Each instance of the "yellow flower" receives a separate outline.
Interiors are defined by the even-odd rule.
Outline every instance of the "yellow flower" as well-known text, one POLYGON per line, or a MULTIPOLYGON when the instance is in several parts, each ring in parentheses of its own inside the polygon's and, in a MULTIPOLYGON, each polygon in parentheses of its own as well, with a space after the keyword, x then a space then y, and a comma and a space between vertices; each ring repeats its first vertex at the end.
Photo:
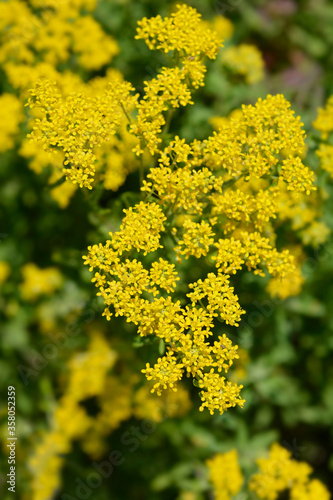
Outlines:
POLYGON ((200 394, 202 401, 199 411, 203 411, 205 407, 209 410, 210 414, 213 415, 215 410, 219 410, 220 414, 232 407, 238 406, 243 407, 245 400, 241 399, 240 392, 243 387, 242 385, 238 385, 234 383, 226 381, 226 378, 221 376, 212 369, 208 372, 199 374, 199 386, 202 390, 200 394))
POLYGON ((57 146, 64 154, 65 158, 63 172, 74 184, 78 183, 81 187, 85 186, 91 189, 96 170, 95 163, 97 159, 93 149, 108 141, 109 136, 115 134, 123 119, 123 113, 132 109, 137 98, 129 93, 134 89, 131 85, 125 82, 120 82, 116 85, 109 84, 101 95, 93 96, 73 93, 64 98, 56 85, 44 79, 38 81, 35 87, 31 92, 31 97, 29 101, 30 108, 38 108, 41 117, 35 119, 35 125, 32 132, 29 136, 32 141, 40 142, 45 150, 52 153, 57 146))
POLYGON ((177 11, 173 13, 168 17, 163 20, 159 15, 150 19, 144 18, 138 22, 136 39, 144 39, 150 49, 162 50, 166 53, 176 50, 185 54, 185 57, 191 56, 195 57, 205 55, 212 59, 216 57, 222 41, 218 34, 208 28, 206 23, 202 22, 200 14, 193 8, 187 5, 177 5, 177 11))
MULTIPOLYGON (((250 105, 242 107, 243 116, 232 118, 204 142, 206 157, 206 164, 215 169, 223 167, 231 177, 244 176, 246 181, 254 177, 259 178, 269 173, 278 166, 280 160, 278 155, 283 150, 287 148, 291 155, 299 155, 303 152, 304 140, 304 132, 299 117, 295 118, 289 104, 282 95, 268 96, 265 100, 259 99, 255 106, 250 105)), ((304 174, 301 168, 297 172, 298 176, 304 174)), ((308 170, 304 166, 304 172, 309 177, 308 170)))
POLYGON ((22 122, 24 117, 22 104, 20 102, 18 98, 13 95, 5 93, 0 96, 0 107, 1 111, 0 120, 0 154, 14 147, 16 136, 18 135, 20 122, 22 122))
POLYGON ((316 189, 313 185, 314 179, 314 175, 312 171, 307 167, 303 166, 301 159, 298 157, 290 157, 282 161, 282 166, 280 176, 281 180, 287 183, 287 189, 292 190, 296 192, 306 192, 307 195, 309 195, 311 191, 316 189))
POLYGON ((214 491, 214 500, 231 500, 232 496, 237 494, 240 490, 243 482, 243 476, 240 468, 238 464, 238 455, 236 450, 232 450, 225 453, 220 453, 209 459, 206 463, 208 467, 210 480, 213 485, 214 491))
POLYGON ((215 236, 213 232, 210 224, 202 220, 199 224, 190 220, 185 220, 183 226, 183 232, 182 239, 178 243, 178 247, 175 248, 176 252, 178 250, 180 254, 185 255, 185 258, 188 258, 192 255, 198 258, 206 255, 209 251, 211 245, 213 244, 214 240, 213 236, 215 236))
POLYGON ((89 70, 95 70, 110 62, 120 51, 118 44, 114 39, 105 33, 103 31, 100 25, 90 16, 84 16, 77 19, 74 24, 72 33, 73 41, 73 45, 72 45, 74 53, 78 54, 78 60, 80 65, 89 70), (87 43, 87 39, 89 39, 89 43, 87 43))
POLYGON ((163 68, 156 78, 146 82, 144 87, 145 93, 144 97, 137 105, 138 112, 137 119, 130 127, 130 131, 142 141, 134 149, 137 155, 143 154, 142 145, 146 146, 149 152, 153 155, 159 150, 159 146, 162 140, 159 136, 165 123, 165 119, 163 113, 169 109, 192 104, 190 91, 187 85, 184 81, 186 76, 185 72, 178 68, 163 68))
POLYGON ((152 392, 156 391, 158 395, 161 395, 161 390, 164 389, 170 388, 175 391, 177 391, 177 383, 182 377, 184 368, 182 363, 178 363, 171 350, 169 350, 167 354, 162 358, 159 358, 152 369, 149 363, 146 364, 146 368, 141 371, 147 376, 147 380, 152 380, 155 382, 151 391, 152 392))
POLYGON ((233 36, 234 30, 234 26, 232 22, 227 18, 221 15, 218 15, 213 18, 211 25, 212 25, 212 29, 216 32, 221 36, 223 40, 227 40, 231 38, 233 36))
POLYGON ((21 295, 25 300, 34 301, 41 295, 51 295, 59 288, 60 288, 63 282, 63 277, 57 268, 51 267, 43 269, 38 268, 34 263, 27 263, 22 269, 23 281, 20 286, 21 295))
POLYGON ((239 44, 241 45, 227 48, 222 52, 220 58, 223 64, 232 70, 234 73, 244 75, 247 83, 252 84, 259 82, 264 78, 264 62, 261 53, 256 46, 245 44, 239 44))
MULTIPOLYGON (((328 144, 320 144, 318 150, 316 150, 316 155, 319 157, 320 161, 320 167, 330 173, 331 177, 333 177, 333 146, 328 144)), ((332 116, 333 114, 333 105, 332 107, 332 116)))
POLYGON ((141 202, 133 208, 124 209, 125 216, 119 231, 112 235, 112 242, 113 246, 120 254, 133 248, 139 251, 143 251, 143 255, 155 251, 159 248, 163 248, 160 244, 160 234, 164 229, 164 222, 166 218, 161 209, 156 203, 147 203, 141 202))
POLYGON ((329 133, 333 132, 333 96, 330 96, 327 101, 325 108, 318 108, 318 115, 316 119, 313 123, 314 128, 321 132, 322 139, 326 139, 329 133))
POLYGON ((107 372, 114 364, 117 357, 116 353, 110 348, 108 343, 102 335, 95 331, 92 336, 88 351, 83 353, 78 353, 72 357, 68 365, 69 371, 69 378, 66 393, 72 400, 78 402, 82 400, 102 393, 104 389, 105 380, 107 372))
MULTIPOLYGON (((260 472, 253 475, 249 482, 249 489, 255 492, 260 499, 271 500, 276 500, 281 492, 288 488, 294 491, 305 486, 309 480, 309 476, 312 471, 311 467, 304 462, 297 462, 292 460, 290 452, 276 443, 271 446, 269 458, 261 458, 257 460, 260 472)), ((301 497, 305 500, 307 497, 301 497)))
POLYGON ((240 321, 240 316, 246 312, 242 310, 238 302, 238 297, 234 293, 234 288, 230 286, 229 277, 220 273, 217 274, 209 273, 203 282, 200 278, 197 282, 189 284, 189 288, 194 290, 186 295, 194 305, 198 302, 205 298, 208 302, 207 311, 212 313, 213 316, 218 316, 228 324, 238 326, 238 321, 240 321))

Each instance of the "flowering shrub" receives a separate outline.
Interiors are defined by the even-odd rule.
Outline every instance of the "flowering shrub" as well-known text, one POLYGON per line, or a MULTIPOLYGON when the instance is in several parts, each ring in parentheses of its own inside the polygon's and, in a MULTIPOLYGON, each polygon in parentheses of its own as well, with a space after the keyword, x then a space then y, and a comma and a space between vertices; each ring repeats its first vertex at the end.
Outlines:
MULTIPOLYGON (((39 82, 33 92, 30 107, 39 110, 31 136, 34 141, 40 140, 46 150, 52 152, 56 146, 64 153, 64 172, 69 180, 92 189, 96 157, 93 151, 116 133, 123 119, 128 118, 129 132, 135 136, 140 147, 133 150, 139 157, 146 149, 159 161, 142 180, 143 201, 127 210, 119 230, 103 245, 90 246, 85 261, 95 273, 93 279, 106 305, 104 315, 110 320, 112 307, 117 315, 138 326, 138 332, 142 337, 155 336, 166 345, 166 353, 151 367, 149 362, 143 371, 154 383, 152 391, 160 395, 162 389, 171 388, 177 391, 177 383, 184 374, 192 375, 201 391, 202 404, 200 409, 208 408, 213 415, 215 409, 223 413, 227 408, 245 403, 239 394, 242 387, 227 381, 220 371, 226 373, 237 356, 237 350, 223 333, 213 344, 207 341, 212 334, 215 318, 237 326, 243 313, 228 277, 245 266, 256 274, 265 275, 262 266, 277 280, 298 272, 289 249, 279 252, 274 245, 274 226, 269 220, 279 218, 279 191, 289 190, 309 195, 313 189, 314 174, 302 162, 300 156, 304 147, 304 135, 299 118, 295 117, 283 95, 271 96, 253 106, 244 106, 240 116, 221 127, 217 133, 203 141, 196 140, 189 144, 177 136, 160 151, 159 146, 165 142, 162 129, 166 124, 164 114, 192 102, 191 89, 202 85, 205 69, 201 60, 204 55, 214 59, 221 44, 217 34, 206 27, 195 10, 184 5, 164 21, 160 16, 139 22, 137 38, 143 38, 151 49, 161 49, 179 64, 174 68, 162 68, 157 77, 145 84, 145 95, 136 103, 138 96, 130 93, 133 88, 126 82, 107 87, 106 93, 95 97, 71 94, 62 103, 60 94, 46 81, 39 82), (182 262, 181 255, 214 261, 216 271, 193 283, 188 283, 187 305, 182 294, 178 295, 176 287, 182 262), (152 253, 151 267, 147 270, 144 257, 152 253), (136 106, 137 113, 132 122, 130 114, 136 106), (167 259, 158 257, 162 250, 166 252, 167 259), (183 224, 175 219, 183 216, 183 224), (270 238, 264 236, 269 228, 270 238)), ((147 167, 142 161, 143 176, 147 167)))

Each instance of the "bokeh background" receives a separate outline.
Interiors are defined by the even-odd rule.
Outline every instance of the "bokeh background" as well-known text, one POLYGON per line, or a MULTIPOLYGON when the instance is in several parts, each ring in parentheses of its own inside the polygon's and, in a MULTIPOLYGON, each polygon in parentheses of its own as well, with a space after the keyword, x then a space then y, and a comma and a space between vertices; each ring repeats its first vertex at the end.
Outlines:
MULTIPOLYGON (((22 107, 35 74, 23 71, 22 64, 33 67, 44 61, 60 73, 72 72, 86 82, 115 68, 142 93, 144 81, 153 77, 166 60, 160 53, 150 52, 143 42, 134 40, 137 23, 143 16, 167 15, 175 6, 174 2, 114 0, 74 3, 66 21, 53 22, 54 13, 67 2, 9 1, 0 3, 0 20, 0 188, 1 222, 0 236, 1 326, 0 344, 1 422, 1 499, 14 498, 7 490, 6 397, 8 384, 16 387, 17 431, 17 499, 76 498, 77 477, 85 484, 95 462, 100 463, 113 450, 119 450, 125 459, 102 484, 81 498, 155 500, 210 498, 204 461, 218 451, 238 450, 242 467, 249 476, 255 469, 254 461, 275 440, 289 449, 295 458, 310 463, 316 474, 333 492, 332 422, 333 418, 333 315, 333 238, 318 238, 317 244, 304 246, 303 274, 306 280, 300 295, 284 300, 271 300, 266 293, 264 280, 242 273, 236 286, 242 306, 247 312, 239 328, 228 331, 242 351, 242 363, 237 370, 244 386, 245 409, 233 409, 221 416, 199 413, 197 389, 188 385, 179 399, 172 395, 158 401, 146 391, 142 369, 150 347, 138 345, 134 328, 119 318, 108 323, 101 315, 103 308, 82 262, 87 246, 102 240, 120 225, 123 209, 134 200, 139 190, 139 174, 134 165, 115 189, 105 189, 97 200, 84 189, 71 192, 52 178, 52 167, 28 146, 25 137, 29 129, 29 111, 22 107), (109 342, 118 359, 110 359, 111 378, 104 392, 87 391, 78 404, 85 416, 69 412, 63 416, 64 426, 82 428, 70 441, 70 446, 60 454, 52 439, 44 444, 58 403, 71 385, 93 386, 94 367, 99 365, 98 355, 109 342), (66 57, 59 56, 64 35, 60 28, 68 21, 72 37, 66 57), (52 494, 44 497, 34 493, 34 481, 55 485, 52 494), (74 19, 93 18, 95 27, 75 25, 74 19), (144 419, 153 415, 154 426, 142 430, 144 419), (33 54, 33 60, 21 53, 27 45, 33 54), (95 23, 110 40, 99 37, 95 23), (98 59, 105 46, 110 55, 98 59), (49 40, 40 48, 36 40, 49 40), (90 419, 84 431, 83 418, 90 419), (60 478, 55 474, 60 460, 60 478), (51 15, 37 24, 46 12, 51 15), (38 449, 38 462, 32 461, 38 449), (8 4, 15 4, 11 15, 8 4), (44 466, 51 459, 50 469, 44 466)), ((213 117, 221 117, 268 94, 283 93, 308 129, 333 89, 333 3, 321 0, 223 1, 187 1, 212 23, 222 16, 228 19, 219 26, 229 33, 218 61, 208 62, 206 85, 195 93, 195 105, 180 111, 170 131, 188 139, 202 139, 213 132, 213 117), (243 61, 245 69, 235 68, 223 59, 223 50, 245 44, 253 47, 243 61)), ((330 231, 333 227, 333 189, 328 175, 321 179, 323 219, 330 231)), ((307 139, 309 150, 308 162, 316 169, 315 140, 310 133, 307 139)))

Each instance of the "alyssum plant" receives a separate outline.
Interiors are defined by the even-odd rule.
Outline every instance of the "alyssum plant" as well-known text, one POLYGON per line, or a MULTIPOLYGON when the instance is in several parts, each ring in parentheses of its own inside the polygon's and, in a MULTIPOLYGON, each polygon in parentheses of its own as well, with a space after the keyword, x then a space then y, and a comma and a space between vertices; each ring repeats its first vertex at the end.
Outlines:
POLYGON ((90 246, 84 260, 94 274, 92 279, 105 303, 104 315, 109 321, 114 314, 136 325, 139 336, 156 343, 156 363, 148 363, 142 371, 152 383, 152 391, 160 395, 165 388, 177 389, 177 384, 184 376, 193 377, 194 383, 200 390, 201 410, 206 408, 213 414, 244 403, 241 394, 242 386, 227 379, 228 370, 238 356, 237 349, 223 330, 223 324, 238 326, 243 311, 233 285, 233 277, 243 269, 263 277, 267 271, 271 278, 268 288, 269 293, 283 297, 298 293, 303 280, 298 260, 289 249, 277 249, 276 232, 300 205, 305 206, 315 189, 313 172, 302 163, 305 133, 302 124, 283 95, 268 96, 254 105, 246 105, 235 115, 223 120, 219 129, 206 139, 188 142, 176 135, 170 138, 170 124, 177 108, 193 104, 193 92, 204 84, 205 58, 215 59, 223 42, 193 8, 181 4, 168 18, 157 17, 140 21, 136 37, 145 41, 150 49, 163 51, 170 61, 170 67, 163 67, 154 78, 144 83, 144 95, 140 97, 118 72, 112 72, 91 84, 83 84, 75 90, 46 79, 38 80, 28 102, 35 121, 30 139, 39 143, 52 155, 63 155, 62 171, 67 179, 83 188, 99 189, 103 179, 109 146, 122 141, 133 157, 128 163, 137 163, 141 181, 141 201, 125 210, 120 229, 111 233, 109 240, 90 246), (190 270, 195 265, 202 275, 192 282, 190 270))

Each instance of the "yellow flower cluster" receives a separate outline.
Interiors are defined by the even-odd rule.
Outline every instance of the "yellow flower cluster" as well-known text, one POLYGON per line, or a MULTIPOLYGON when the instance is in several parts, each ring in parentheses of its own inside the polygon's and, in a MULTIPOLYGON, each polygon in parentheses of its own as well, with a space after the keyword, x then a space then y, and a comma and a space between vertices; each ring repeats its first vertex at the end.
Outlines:
POLYGON ((240 188, 231 189, 221 194, 216 194, 212 196, 213 208, 213 213, 225 217, 224 232, 227 233, 236 229, 241 224, 252 224, 255 230, 262 232, 270 220, 277 217, 278 208, 279 190, 275 187, 269 187, 257 190, 254 194, 247 192, 245 185, 240 188))
POLYGON ((214 489, 214 500, 231 500, 232 496, 237 494, 241 489, 243 481, 243 476, 238 463, 238 455, 236 450, 232 450, 225 453, 219 453, 206 462, 209 470, 209 477, 214 489))
POLYGON ((71 451, 73 441, 79 441, 84 452, 94 459, 101 458, 107 450, 106 437, 124 421, 133 416, 139 419, 150 419, 157 423, 168 417, 184 415, 189 409, 191 404, 187 390, 180 386, 178 392, 168 391, 160 398, 150 394, 147 385, 137 389, 137 376, 129 370, 120 373, 117 366, 117 375, 110 374, 118 358, 117 352, 109 346, 107 339, 94 327, 90 333, 90 342, 87 351, 77 353, 69 360, 67 376, 63 381, 63 394, 50 416, 51 426, 49 431, 43 431, 28 464, 32 477, 32 500, 43 500, 50 498, 61 485, 61 469, 65 460, 65 455, 71 451), (95 417, 89 416, 84 406, 85 399, 96 397, 98 412, 95 417))
POLYGON ((1 111, 0 120, 0 154, 14 147, 15 139, 19 131, 20 122, 22 122, 24 118, 23 107, 21 103, 18 98, 13 95, 5 93, 0 96, 0 107, 1 111))
POLYGON ((71 449, 73 440, 84 437, 87 431, 95 425, 94 421, 78 403, 89 397, 101 394, 104 388, 106 374, 116 360, 116 354, 109 347, 102 335, 95 334, 86 353, 77 353, 69 364, 69 377, 67 389, 55 410, 51 424, 51 431, 42 433, 40 442, 35 449, 34 454, 29 461, 29 467, 32 477, 32 484, 33 500, 43 500, 50 498, 61 482, 61 469, 66 455, 71 449))
POLYGON ((104 313, 108 320, 114 312, 137 326, 139 335, 164 341, 166 351, 152 367, 148 362, 143 372, 153 384, 152 390, 160 394, 167 388, 175 389, 184 375, 192 376, 201 390, 201 411, 206 407, 212 414, 216 409, 222 413, 230 407, 243 404, 240 394, 241 387, 224 378, 234 359, 238 359, 237 350, 225 335, 214 342, 209 341, 216 317, 228 324, 237 326, 243 313, 229 278, 244 267, 256 274, 264 275, 264 267, 272 277, 271 294, 278 294, 277 289, 291 277, 294 284, 280 291, 284 295, 298 292, 302 279, 293 255, 287 250, 278 251, 275 245, 275 234, 271 223, 279 214, 279 193, 290 190, 295 197, 308 195, 313 189, 311 171, 303 166, 299 156, 304 150, 304 133, 288 102, 280 94, 260 101, 254 106, 243 106, 241 111, 222 123, 221 129, 211 137, 201 142, 196 140, 189 144, 177 136, 159 153, 158 166, 151 168, 141 188, 147 200, 127 210, 119 231, 112 233, 105 245, 100 244, 89 247, 85 262, 95 273, 92 280, 98 288, 106 306, 104 313), (179 300, 177 282, 180 278, 176 265, 182 266, 181 255, 188 260, 207 258, 208 263, 214 263, 216 271, 188 285, 190 291, 179 300), (154 252, 169 257, 156 259, 154 252), (287 150, 289 156, 282 159, 287 150))
POLYGON ((333 145, 327 144, 320 144, 318 149, 316 153, 320 160, 320 164, 322 169, 330 173, 331 177, 333 177, 333 145))
POLYGON ((325 191, 318 189, 314 195, 309 200, 305 192, 301 193, 288 190, 287 186, 280 182, 278 201, 278 215, 281 221, 290 220, 292 230, 298 233, 305 246, 310 244, 315 247, 325 242, 331 231, 323 221, 318 221, 322 215, 322 206, 326 196, 325 191))
MULTIPOLYGON (((289 490, 289 496, 290 500, 330 500, 330 495, 326 487, 318 480, 309 477, 313 469, 305 462, 298 462, 292 459, 291 453, 276 442, 271 447, 269 457, 258 459, 259 472, 251 476, 247 485, 250 495, 253 491, 257 498, 265 500, 277 500, 281 494, 289 490)), ((243 482, 243 476, 240 468, 238 464, 238 457, 236 449, 231 451, 217 454, 206 462, 209 472, 209 478, 213 486, 214 496, 214 500, 231 500, 233 496, 240 492, 243 482)))
MULTIPOLYGON (((246 179, 254 177, 259 178, 267 174, 275 173, 280 164, 279 155, 286 149, 294 160, 301 154, 304 144, 304 133, 299 117, 295 118, 294 113, 290 108, 290 104, 281 94, 273 96, 268 95, 266 99, 259 99, 255 106, 250 105, 241 107, 243 112, 241 117, 232 118, 220 128, 218 132, 204 142, 208 161, 212 168, 225 168, 232 177, 244 175, 246 179)), ((305 166, 302 171, 301 164, 297 161, 297 173, 299 177, 304 173, 306 180, 309 176, 308 170, 305 166)), ((289 178, 287 162, 287 172, 284 179, 288 182, 294 180, 289 178)), ((292 182, 289 189, 300 187, 292 182)))
MULTIPOLYGON (((91 71, 98 70, 111 61, 119 52, 119 48, 115 40, 104 32, 92 14, 96 7, 96 0, 32 1, 28 3, 20 0, 10 0, 0 3, 0 63, 9 83, 19 96, 4 94, 0 97, 0 102, 3 110, 2 117, 6 116, 6 123, 0 122, 0 153, 12 147, 19 133, 19 122, 24 120, 23 104, 28 96, 28 90, 41 78, 57 83, 63 97, 73 93, 93 96, 109 83, 113 87, 117 87, 115 78, 110 78, 112 70, 108 69, 106 78, 99 77, 84 83, 91 71), (79 73, 71 73, 73 65, 80 69, 79 73)), ((105 188, 115 190, 124 182, 128 173, 138 166, 131 151, 137 144, 136 138, 129 135, 123 123, 118 137, 114 137, 96 151, 97 161, 95 167, 93 158, 89 166, 83 164, 90 159, 85 156, 81 167, 75 174, 75 166, 67 167, 66 173, 70 179, 76 180, 83 185, 89 185, 90 169, 99 168, 99 178, 104 181, 105 188)), ((50 187, 50 194, 63 209, 67 206, 76 189, 70 182, 61 182, 64 157, 59 151, 50 155, 37 145, 28 146, 24 140, 20 153, 29 160, 29 166, 36 171, 51 166, 50 184, 58 182, 55 188, 50 187)), ((32 116, 42 119, 35 108, 32 116)), ((89 126, 87 131, 82 131, 83 136, 90 131, 89 126)), ((67 134, 71 134, 70 123, 67 134)))
POLYGON ((60 288, 63 282, 63 277, 57 268, 51 267, 43 269, 38 268, 34 263, 28 263, 22 267, 23 282, 19 286, 22 297, 26 300, 32 302, 37 300, 42 295, 51 295, 59 288, 60 288))
POLYGON ((178 51, 181 58, 192 57, 199 60, 202 55, 206 55, 211 59, 215 58, 222 43, 222 41, 216 32, 209 29, 206 23, 201 20, 201 15, 193 8, 187 5, 177 5, 177 10, 168 17, 162 19, 159 15, 150 19, 144 18, 138 22, 137 39, 144 39, 150 49, 162 50, 166 53, 173 51, 178 51))
POLYGON ((127 320, 137 325, 139 335, 144 336, 153 336, 163 340, 167 345, 167 353, 159 359, 152 368, 148 362, 144 371, 148 380, 154 381, 152 390, 159 394, 166 388, 177 389, 177 384, 184 374, 192 375, 201 389, 202 404, 201 409, 207 407, 212 414, 217 408, 221 413, 229 407, 244 404, 239 395, 241 387, 228 382, 218 373, 223 370, 226 374, 234 360, 238 358, 237 349, 224 334, 212 345, 206 339, 212 334, 213 318, 218 317, 233 325, 237 325, 243 312, 238 303, 238 299, 230 285, 228 276, 210 273, 204 281, 200 280, 189 285, 192 291, 187 294, 190 303, 184 307, 172 298, 179 277, 174 264, 160 258, 152 263, 149 269, 138 259, 163 247, 160 240, 165 232, 164 222, 166 218, 158 204, 141 202, 133 209, 125 210, 125 216, 119 232, 110 233, 111 239, 104 245, 95 245, 89 248, 89 254, 83 258, 91 270, 96 269, 93 279, 106 305, 104 313, 108 320, 111 316, 110 306, 114 308, 116 315, 126 316, 127 320), (126 259, 125 257, 136 249, 138 258, 126 259), (200 306, 204 300, 208 303, 206 307, 200 306))
POLYGON ((188 258, 192 255, 197 258, 199 258, 208 254, 210 247, 214 242, 214 234, 212 231, 212 226, 216 220, 211 219, 209 223, 203 220, 199 223, 193 221, 189 219, 184 221, 183 227, 184 231, 182 237, 183 239, 179 240, 178 245, 175 250, 181 254, 188 258))
POLYGON ((178 5, 176 12, 163 19, 159 16, 149 19, 145 18, 138 22, 136 39, 144 39, 150 49, 158 49, 166 53, 173 52, 175 61, 178 66, 174 68, 163 68, 157 76, 149 82, 145 82, 145 95, 138 105, 138 114, 136 122, 131 125, 131 131, 141 139, 141 144, 135 149, 138 156, 144 152, 143 147, 147 147, 148 151, 154 155, 159 149, 162 139, 159 137, 166 122, 163 112, 192 103, 189 84, 196 88, 204 85, 203 80, 206 69, 202 61, 204 55, 214 60, 221 45, 221 40, 216 32, 210 29, 195 9, 186 5, 178 5))
POLYGON ((322 139, 327 139, 328 135, 333 131, 333 95, 328 98, 325 108, 319 108, 318 113, 316 120, 314 120, 313 125, 315 129, 321 132, 322 139))
POLYGON ((65 157, 63 172, 73 182, 91 189, 95 173, 95 163, 97 159, 93 149, 108 141, 109 136, 115 134, 123 119, 123 110, 128 111, 134 106, 136 98, 129 93, 134 90, 131 85, 125 82, 119 82, 115 87, 111 82, 101 94, 93 97, 81 94, 72 94, 63 98, 56 85, 44 79, 37 82, 36 86, 31 92, 32 97, 28 100, 31 109, 37 108, 39 116, 36 120, 32 133, 28 136, 33 140, 41 142, 45 150, 51 152, 57 147, 63 152, 65 157))
POLYGON ((218 33, 218 34, 224 41, 229 39, 233 36, 234 30, 234 26, 231 21, 227 18, 221 15, 218 15, 213 18, 211 25, 212 23, 212 29, 218 33))
POLYGON ((34 2, 31 9, 27 3, 20 0, 12 0, 0 3, 0 39, 1 43, 0 56, 0 63, 12 62, 33 65, 40 60, 47 62, 54 66, 68 61, 73 53, 76 57, 79 65, 88 70, 95 70, 110 62, 114 56, 118 54, 119 50, 118 46, 114 39, 103 32, 100 26, 90 14, 83 15, 84 10, 94 10, 96 2, 73 1, 34 2), (88 35, 89 43, 85 43, 88 35))
POLYGON ((219 240, 216 244, 218 251, 216 256, 212 256, 212 259, 216 261, 216 267, 220 269, 223 273, 234 274, 242 268, 243 264, 246 264, 248 270, 265 277, 265 274, 262 269, 258 268, 258 265, 266 266, 269 272, 273 277, 280 278, 284 278, 290 272, 294 271, 294 259, 287 250, 280 252, 271 246, 268 238, 264 238, 257 232, 251 233, 241 232, 238 239, 230 238, 226 238, 219 240))
POLYGON ((326 500, 330 500, 330 494, 324 485, 319 481, 309 477, 313 469, 306 462, 298 462, 292 459, 290 452, 276 443, 271 446, 269 458, 262 458, 257 461, 260 471, 252 476, 249 483, 249 489, 255 492, 258 498, 266 500, 275 500, 279 498, 279 494, 285 490, 290 490, 290 500, 313 500, 317 499, 326 500))
POLYGON ((312 171, 307 167, 303 166, 301 159, 298 157, 290 157, 283 160, 281 169, 280 178, 281 181, 287 183, 287 189, 292 191, 299 192, 305 192, 309 195, 313 189, 314 175, 312 171))
MULTIPOLYGON (((132 150, 136 147, 138 142, 137 138, 128 132, 126 117, 121 109, 120 123, 116 134, 108 136, 106 141, 93 148, 96 159, 94 166, 98 175, 98 180, 103 182, 105 189, 117 190, 125 181, 128 174, 138 167, 138 162, 132 150)), ((96 96, 96 92, 100 97, 110 87, 115 87, 124 83, 121 74, 115 70, 108 70, 105 78, 97 77, 84 84, 76 75, 69 73, 61 74, 56 71, 50 72, 51 65, 42 64, 32 68, 27 66, 13 67, 10 73, 12 84, 25 94, 25 89, 29 87, 29 82, 43 78, 50 74, 53 80, 57 82, 63 100, 73 95, 77 96, 79 92, 89 99, 96 96), (21 77, 20 71, 23 71, 23 81, 21 77)), ((49 181, 50 185, 59 181, 63 175, 65 156, 63 151, 50 146, 45 150, 39 146, 41 141, 45 146, 45 141, 37 139, 38 133, 36 138, 38 142, 27 139, 23 140, 19 153, 29 160, 29 167, 38 174, 46 167, 52 167, 52 172, 49 181)), ((61 208, 65 208, 79 185, 67 180, 50 189, 51 197, 57 201, 61 208)), ((31 111, 40 121, 41 117, 38 107, 33 107, 31 111)), ((77 170, 77 175, 84 174, 81 170, 77 170)), ((88 129, 81 132, 89 134, 88 129)), ((68 167, 64 173, 69 174, 68 167)), ((44 79, 47 85, 51 85, 44 79)), ((43 113, 48 111, 44 108, 43 113)), ((67 133, 70 134, 70 127, 67 133)))
POLYGON ((320 160, 320 164, 321 168, 329 173, 332 178, 333 176, 333 146, 331 143, 332 134, 333 130, 333 96, 330 96, 327 101, 325 108, 319 108, 318 115, 316 119, 313 123, 314 128, 321 132, 321 137, 324 142, 330 137, 330 140, 326 142, 319 144, 319 148, 315 151, 320 160))
POLYGON ((220 61, 235 74, 239 74, 245 77, 246 82, 251 85, 260 81, 264 78, 264 62, 261 53, 256 46, 247 44, 241 44, 238 46, 227 47, 221 54, 220 61))
POLYGON ((223 181, 221 177, 216 177, 212 171, 206 167, 198 170, 191 168, 191 165, 186 164, 186 166, 173 169, 163 166, 152 168, 147 176, 148 181, 143 182, 143 190, 150 194, 155 193, 163 204, 171 206, 175 213, 182 211, 186 213, 201 215, 206 204, 211 198, 211 192, 222 192, 222 187, 223 181))
MULTIPOLYGON (((130 119, 130 112, 134 110, 137 96, 130 96, 131 86, 124 82, 116 86, 114 81, 97 99, 85 88, 79 85, 79 92, 73 88, 72 92, 63 99, 50 81, 40 81, 32 92, 33 99, 29 101, 31 108, 38 106, 38 113, 31 138, 42 142, 46 151, 51 151, 58 146, 65 154, 65 160, 70 166, 64 170, 67 177, 74 183, 91 188, 96 168, 95 164, 105 152, 102 147, 120 125, 125 115, 131 123, 129 131, 133 136, 131 148, 138 156, 146 150, 155 155, 160 146, 162 129, 166 124, 165 112, 192 103, 189 84, 196 88, 202 85, 205 67, 201 59, 202 54, 214 59, 220 46, 219 37, 203 22, 195 9, 184 5, 179 7, 177 12, 163 21, 161 17, 140 21, 137 38, 146 38, 148 31, 155 40, 154 24, 163 25, 165 31, 162 45, 156 42, 156 49, 180 51, 181 55, 175 62, 179 66, 172 68, 163 68, 156 77, 145 83, 144 96, 136 105, 137 113, 135 120, 130 119)), ((124 168, 119 169, 110 167, 105 172, 106 186, 116 190, 124 179, 124 168), (115 181, 111 180, 114 172, 116 176, 115 181)), ((86 37, 81 37, 81 31, 88 30, 91 21, 87 16, 78 20, 77 34, 74 35, 87 48, 86 37)), ((9 75, 14 81, 22 80, 13 66, 9 66, 9 75)), ((40 76, 46 76, 47 68, 39 66, 40 76)), ((89 54, 84 54, 86 62, 97 60, 89 54)), ((114 150, 114 154, 119 163, 120 155, 114 150)), ((54 80, 59 81, 58 77, 51 71, 54 80)), ((108 165, 113 165, 113 161, 109 158, 108 165)), ((64 83, 64 78, 60 77, 60 83, 64 83)))
MULTIPOLYGON (((190 103, 193 104, 191 100, 191 94, 188 87, 184 81, 186 73, 177 68, 164 68, 158 76, 145 84, 145 94, 142 100, 138 104, 138 116, 136 122, 130 126, 132 133, 140 137, 147 148, 152 155, 156 153, 162 140, 159 136, 162 131, 162 127, 165 123, 163 112, 170 108, 177 108, 180 106, 185 106, 190 103)), ((137 155, 141 155, 144 151, 139 145, 136 150, 137 155)))

